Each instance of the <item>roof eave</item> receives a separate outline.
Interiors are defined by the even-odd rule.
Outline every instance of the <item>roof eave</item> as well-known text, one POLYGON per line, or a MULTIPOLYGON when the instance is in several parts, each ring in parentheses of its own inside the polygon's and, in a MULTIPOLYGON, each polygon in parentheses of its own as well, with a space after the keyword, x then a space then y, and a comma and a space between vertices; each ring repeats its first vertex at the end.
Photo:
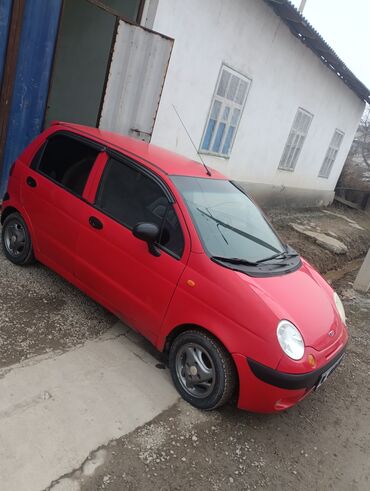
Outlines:
POLYGON ((298 38, 303 43, 321 60, 324 65, 337 75, 338 78, 344 83, 363 101, 370 103, 370 91, 351 71, 308 21, 289 0, 264 0, 274 11, 277 16, 279 16, 288 27, 294 36, 298 38))

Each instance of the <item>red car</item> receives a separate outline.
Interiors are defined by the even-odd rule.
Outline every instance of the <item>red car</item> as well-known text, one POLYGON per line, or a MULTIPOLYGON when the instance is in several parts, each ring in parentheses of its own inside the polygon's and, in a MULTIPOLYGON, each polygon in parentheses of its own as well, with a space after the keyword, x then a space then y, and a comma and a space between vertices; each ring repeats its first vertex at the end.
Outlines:
POLYGON ((50 267, 149 339, 159 350, 165 352, 175 386, 184 399, 198 408, 210 410, 223 404, 236 394, 239 408, 260 412, 280 411, 293 405, 322 384, 343 358, 348 336, 342 303, 324 279, 292 249, 281 241, 253 201, 233 183, 217 172, 166 150, 126 137, 92 128, 64 123, 55 123, 32 142, 13 165, 1 216, 3 249, 8 259, 18 265, 26 265, 35 259, 50 267))

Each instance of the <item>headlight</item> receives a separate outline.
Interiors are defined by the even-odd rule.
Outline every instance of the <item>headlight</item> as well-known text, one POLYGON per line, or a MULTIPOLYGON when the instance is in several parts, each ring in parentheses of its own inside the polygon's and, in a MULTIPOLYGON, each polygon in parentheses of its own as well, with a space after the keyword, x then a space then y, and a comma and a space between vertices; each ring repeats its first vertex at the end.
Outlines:
POLYGON ((340 298, 336 292, 334 292, 334 301, 338 312, 340 316, 343 323, 345 324, 346 322, 346 316, 343 304, 340 298))
POLYGON ((278 325, 277 332, 277 337, 280 345, 285 354, 287 354, 291 359, 298 360, 302 358, 304 354, 304 342, 302 337, 300 333, 296 327, 290 322, 286 320, 282 320, 278 325))

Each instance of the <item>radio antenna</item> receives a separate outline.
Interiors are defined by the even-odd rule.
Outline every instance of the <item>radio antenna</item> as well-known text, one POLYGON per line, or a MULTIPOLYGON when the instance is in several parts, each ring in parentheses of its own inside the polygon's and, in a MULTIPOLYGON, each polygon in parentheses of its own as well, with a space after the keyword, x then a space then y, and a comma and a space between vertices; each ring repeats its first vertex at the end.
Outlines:
POLYGON ((173 108, 181 123, 195 150, 205 169, 208 176, 210 176, 212 175, 209 169, 205 163, 199 152, 196 147, 186 127, 177 110, 175 106, 175 105, 172 104, 173 108))

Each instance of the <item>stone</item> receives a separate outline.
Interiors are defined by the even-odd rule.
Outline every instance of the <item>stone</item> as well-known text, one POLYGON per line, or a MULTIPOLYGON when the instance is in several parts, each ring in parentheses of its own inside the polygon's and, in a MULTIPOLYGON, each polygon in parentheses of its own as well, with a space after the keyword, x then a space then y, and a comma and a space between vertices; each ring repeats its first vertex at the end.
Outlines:
POLYGON ((319 245, 327 250, 336 254, 343 254, 347 253, 348 249, 346 245, 337 239, 335 238, 320 232, 316 232, 309 229, 301 225, 290 223, 291 227, 298 232, 311 238, 319 245))
POLYGON ((342 219, 346 221, 353 227, 360 230, 364 230, 365 229, 356 222, 356 221, 349 218, 344 215, 330 211, 326 210, 323 210, 323 212, 330 215, 335 216, 342 219))

